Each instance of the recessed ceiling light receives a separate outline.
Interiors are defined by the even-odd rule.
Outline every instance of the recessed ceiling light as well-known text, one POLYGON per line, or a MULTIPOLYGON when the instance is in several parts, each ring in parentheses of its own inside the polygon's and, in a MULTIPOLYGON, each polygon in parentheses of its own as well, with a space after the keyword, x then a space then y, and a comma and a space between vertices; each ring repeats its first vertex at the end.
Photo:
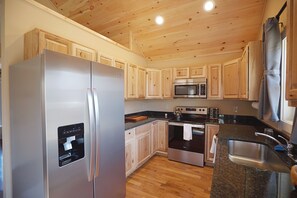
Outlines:
POLYGON ((161 16, 157 16, 155 19, 156 24, 161 25, 164 23, 164 18, 161 16))
POLYGON ((207 11, 211 11, 214 7, 214 1, 210 0, 209 0, 205 2, 204 5, 204 10, 207 11))

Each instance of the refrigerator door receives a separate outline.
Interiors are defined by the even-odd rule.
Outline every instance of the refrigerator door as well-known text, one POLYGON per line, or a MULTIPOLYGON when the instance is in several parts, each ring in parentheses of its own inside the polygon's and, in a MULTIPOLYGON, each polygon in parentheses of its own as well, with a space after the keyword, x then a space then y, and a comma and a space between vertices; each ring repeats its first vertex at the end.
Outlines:
POLYGON ((92 63, 92 84, 95 104, 96 118, 96 155, 97 161, 95 173, 95 185, 94 194, 96 198, 106 197, 111 198, 116 198, 125 197, 125 184, 126 180, 125 173, 125 159, 124 128, 124 75, 122 70, 97 63, 92 63))
POLYGON ((91 145, 90 143, 91 139, 90 119, 92 116, 89 111, 90 111, 89 105, 93 105, 88 90, 90 90, 91 77, 90 73, 91 69, 91 62, 77 58, 48 51, 46 51, 44 60, 45 64, 44 77, 45 96, 44 100, 45 112, 45 122, 47 153, 48 186, 49 192, 48 197, 53 198, 69 197, 76 198, 93 198, 93 181, 88 179, 88 175, 92 174, 90 161, 91 145))

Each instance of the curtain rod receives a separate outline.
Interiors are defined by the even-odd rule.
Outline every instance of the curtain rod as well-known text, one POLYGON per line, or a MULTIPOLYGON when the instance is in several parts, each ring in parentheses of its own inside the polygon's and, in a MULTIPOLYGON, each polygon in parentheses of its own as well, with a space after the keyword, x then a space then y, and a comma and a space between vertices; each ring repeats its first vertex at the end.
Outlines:
POLYGON ((287 2, 286 1, 276 16, 276 17, 279 21, 280 16, 287 6, 287 2))

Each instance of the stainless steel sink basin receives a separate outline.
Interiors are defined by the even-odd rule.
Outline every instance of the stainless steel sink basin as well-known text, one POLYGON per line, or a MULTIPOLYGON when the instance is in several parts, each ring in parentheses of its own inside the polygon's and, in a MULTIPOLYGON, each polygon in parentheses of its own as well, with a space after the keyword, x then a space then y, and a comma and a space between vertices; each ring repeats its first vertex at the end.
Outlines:
POLYGON ((242 141, 238 140, 229 140, 228 142, 229 158, 234 163, 263 170, 279 172, 288 173, 290 172, 289 168, 286 165, 274 152, 274 151, 267 146, 263 144, 251 142, 242 141))

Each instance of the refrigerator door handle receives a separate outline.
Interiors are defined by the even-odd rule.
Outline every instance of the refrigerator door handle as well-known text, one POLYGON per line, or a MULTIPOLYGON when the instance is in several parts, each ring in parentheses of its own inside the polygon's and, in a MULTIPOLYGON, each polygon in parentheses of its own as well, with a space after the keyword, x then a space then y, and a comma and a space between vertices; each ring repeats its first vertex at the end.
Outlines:
POLYGON ((100 128, 99 121, 99 101, 97 92, 95 88, 93 88, 94 105, 95 112, 96 136, 96 162, 95 177, 97 177, 99 176, 99 172, 100 150, 100 146, 99 142, 100 138, 100 133, 99 126, 100 128))
POLYGON ((88 180, 88 181, 92 181, 94 178, 94 158, 95 152, 94 154, 95 140, 94 136, 95 130, 95 125, 94 108, 94 103, 91 89, 88 89, 87 92, 88 109, 89 117, 89 121, 90 127, 89 125, 90 130, 90 134, 89 155, 90 159, 89 160, 88 180))

